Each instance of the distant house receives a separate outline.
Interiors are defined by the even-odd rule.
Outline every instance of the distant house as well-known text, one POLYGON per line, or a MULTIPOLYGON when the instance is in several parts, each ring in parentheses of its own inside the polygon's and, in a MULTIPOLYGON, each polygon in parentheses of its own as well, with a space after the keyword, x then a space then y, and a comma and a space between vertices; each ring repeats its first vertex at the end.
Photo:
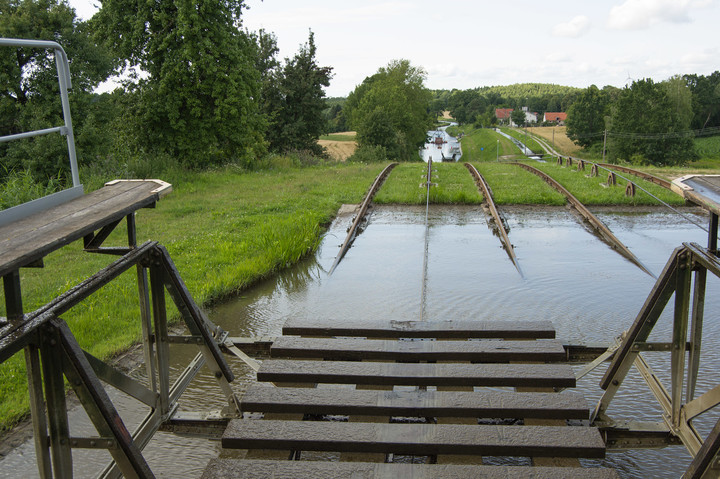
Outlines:
POLYGON ((565 124, 565 121, 568 115, 564 112, 545 112, 543 119, 544 122, 553 122, 561 126, 565 124))
MULTIPOLYGON (((495 109, 495 115, 499 123, 508 125, 514 127, 518 126, 513 122, 511 118, 511 113, 515 110, 510 108, 503 109, 495 109)), ((537 123, 538 113, 534 112, 530 112, 527 107, 523 107, 522 109, 525 114, 525 123, 528 124, 533 123, 537 123)))
POLYGON ((500 109, 496 109, 495 112, 495 116, 497 119, 499 123, 507 123, 507 124, 511 123, 511 114, 514 110, 515 109, 507 108, 502 108, 500 109))

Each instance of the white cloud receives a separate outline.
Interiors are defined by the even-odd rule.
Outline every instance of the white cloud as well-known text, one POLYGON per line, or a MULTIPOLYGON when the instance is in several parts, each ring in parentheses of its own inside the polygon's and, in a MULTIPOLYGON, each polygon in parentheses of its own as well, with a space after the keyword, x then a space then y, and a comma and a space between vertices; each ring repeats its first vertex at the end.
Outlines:
POLYGON ((614 6, 610 11, 607 23, 608 28, 619 30, 638 30, 645 29, 660 23, 687 23, 691 21, 690 14, 691 10, 709 6, 712 2, 708 0, 626 0, 620 5, 614 6))
POLYGON ((576 38, 580 36, 586 32, 590 24, 590 20, 585 15, 578 15, 568 22, 558 24, 554 27, 552 32, 553 36, 576 38))

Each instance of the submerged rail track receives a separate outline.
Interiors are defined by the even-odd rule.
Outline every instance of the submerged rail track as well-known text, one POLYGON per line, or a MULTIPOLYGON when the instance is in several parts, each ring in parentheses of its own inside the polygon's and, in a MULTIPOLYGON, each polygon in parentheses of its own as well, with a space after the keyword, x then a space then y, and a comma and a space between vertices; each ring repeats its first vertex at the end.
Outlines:
POLYGON ((554 179, 540 170, 529 165, 517 162, 514 162, 514 164, 527 170, 540 177, 552 187, 565 196, 571 204, 598 232, 612 247, 646 273, 654 278, 658 278, 619 240, 605 224, 593 214, 573 195, 564 187, 554 179))
POLYGON ((389 175, 392 170, 398 163, 395 162, 388 165, 376 178, 366 195, 357 213, 344 242, 341 246, 340 250, 328 274, 331 275, 342 260, 355 238, 359 227, 366 215, 371 202, 375 195, 389 175))
POLYGON ((512 244, 509 239, 502 220, 494 202, 492 191, 482 175, 477 170, 474 166, 469 163, 464 164, 474 179, 483 196, 485 204, 486 204, 496 225, 499 236, 505 250, 521 276, 525 278, 521 269, 512 244))

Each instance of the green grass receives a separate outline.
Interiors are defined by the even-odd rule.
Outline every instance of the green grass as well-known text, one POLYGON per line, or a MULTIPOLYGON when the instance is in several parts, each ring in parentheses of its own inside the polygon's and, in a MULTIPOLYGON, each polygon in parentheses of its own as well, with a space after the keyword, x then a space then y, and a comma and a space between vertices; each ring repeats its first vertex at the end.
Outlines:
MULTIPOLYGON (((585 205, 659 205, 658 201, 642 191, 638 189, 635 197, 625 197, 625 189, 627 182, 617 176, 617 185, 612 187, 602 186, 607 181, 608 173, 602 169, 598 177, 589 177, 590 170, 578 171, 575 165, 571 167, 561 167, 554 163, 525 162, 528 164, 548 174, 566 188, 585 205)), ((637 186, 641 187, 668 204, 683 205, 685 201, 680 196, 666 189, 630 175, 616 172, 632 180, 637 186)))
POLYGON ((522 204, 559 206, 565 204, 564 197, 546 184, 542 179, 510 163, 483 162, 473 164, 489 185, 493 192, 494 201, 499 205, 522 204))
MULTIPOLYGON (((462 163, 433 163, 432 183, 437 185, 430 188, 430 202, 434 204, 478 204, 483 200, 469 173, 462 163)), ((425 177, 427 170, 427 163, 403 163, 395 167, 373 200, 376 204, 393 204, 424 205, 426 201, 425 177)))
POLYGON ((497 161, 498 156, 511 156, 520 157, 520 150, 507 138, 497 133, 492 129, 482 128, 477 129, 470 125, 464 125, 462 126, 449 128, 448 131, 451 135, 456 136, 461 132, 465 135, 461 140, 463 155, 461 161, 473 161, 493 162, 497 161))
POLYGON ((535 139, 529 134, 526 135, 524 130, 517 129, 513 128, 501 128, 501 131, 521 141, 528 148, 535 154, 543 154, 545 151, 535 139))
MULTIPOLYGON (((186 172, 183 178, 172 178, 174 191, 159 202, 156 209, 140 210, 137 215, 138 242, 154 239, 166 246, 197 303, 206 304, 231 295, 293 263, 316 249, 322 232, 321 227, 331 221, 341 203, 357 203, 384 165, 339 164, 331 166, 275 170, 249 173, 231 169, 198 173, 186 172)), ((93 355, 107 358, 129 347, 141 338, 135 272, 131 270, 62 316, 81 345, 93 355)), ((111 262, 112 257, 84 253, 79 241, 46 256, 44 269, 21 269, 24 309, 31 311, 50 301, 111 262)), ((21 352, 0 366, 0 429, 7 428, 27 413, 28 403, 24 360, 21 352)), ((126 233, 123 225, 107 240, 106 245, 122 245, 126 243, 126 233)), ((5 315, 3 298, 0 302, 0 317, 5 315)))

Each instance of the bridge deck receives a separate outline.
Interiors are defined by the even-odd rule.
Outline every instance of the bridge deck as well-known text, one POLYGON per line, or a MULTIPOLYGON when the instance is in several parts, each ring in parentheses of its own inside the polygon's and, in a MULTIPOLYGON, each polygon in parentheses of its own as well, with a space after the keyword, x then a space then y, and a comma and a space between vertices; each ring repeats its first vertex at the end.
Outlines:
POLYGON ((44 211, 0 227, 0 277, 39 260, 52 251, 91 234, 95 231, 122 219, 138 209, 153 206, 155 202, 172 190, 170 185, 158 180, 120 180, 109 183, 100 189, 44 211))
POLYGON ((586 425, 590 409, 582 396, 574 392, 553 392, 555 388, 575 387, 575 377, 570 365, 562 363, 561 348, 547 322, 510 324, 434 322, 413 323, 381 322, 357 326, 356 331, 321 322, 290 320, 283 331, 312 337, 283 336, 273 343, 270 359, 264 360, 257 374, 258 381, 269 383, 252 385, 241 400, 244 419, 231 420, 222 438, 223 448, 241 450, 233 453, 234 459, 211 460, 202 479, 225 477, 263 478, 268 477, 589 477, 617 478, 616 472, 605 468, 581 468, 577 458, 604 458, 605 445, 598 429, 586 425), (505 456, 504 466, 483 465, 483 457, 505 456), (398 456, 414 456, 412 465, 392 462, 407 462, 398 456), (401 334, 403 330, 423 340, 410 340, 401 334), (326 463, 328 452, 340 459, 336 462, 326 463))

